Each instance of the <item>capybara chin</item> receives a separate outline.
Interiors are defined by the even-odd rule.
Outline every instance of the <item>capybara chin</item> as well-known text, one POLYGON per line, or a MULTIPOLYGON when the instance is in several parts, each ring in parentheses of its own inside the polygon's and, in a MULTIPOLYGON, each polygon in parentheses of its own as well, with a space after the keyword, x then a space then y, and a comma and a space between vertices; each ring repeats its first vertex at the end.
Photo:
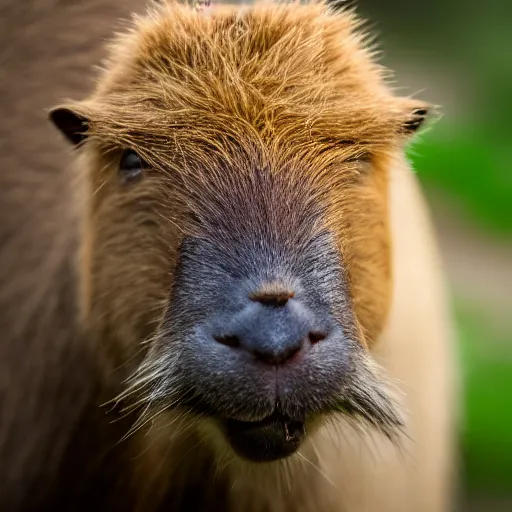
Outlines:
MULTIPOLYGON (((105 448, 95 465, 87 460, 88 437, 78 437, 62 455, 64 469, 84 462, 90 469, 82 485, 66 495, 66 505, 78 509, 88 503, 105 510, 212 510, 268 512, 392 511, 447 512, 451 508, 452 447, 455 395, 450 318, 437 253, 423 200, 404 156, 405 147, 426 118, 430 106, 413 98, 397 97, 386 81, 387 72, 376 60, 354 11, 334 8, 325 2, 261 2, 251 6, 191 5, 159 1, 112 40, 93 92, 87 98, 52 108, 49 116, 76 153, 71 175, 73 196, 65 201, 76 222, 65 224, 79 242, 63 246, 76 270, 73 290, 79 346, 99 357, 96 408, 118 427, 102 437, 105 448)), ((94 433, 96 423, 90 415, 87 427, 94 433)), ((63 506, 58 490, 52 503, 63 506)))

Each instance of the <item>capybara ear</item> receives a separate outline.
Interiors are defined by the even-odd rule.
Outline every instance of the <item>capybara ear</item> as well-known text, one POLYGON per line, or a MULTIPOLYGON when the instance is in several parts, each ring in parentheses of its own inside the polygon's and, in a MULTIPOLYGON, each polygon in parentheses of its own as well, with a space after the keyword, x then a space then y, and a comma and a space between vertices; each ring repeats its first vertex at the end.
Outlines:
POLYGON ((84 108, 79 104, 69 104, 52 108, 49 112, 49 118, 57 128, 66 138, 70 142, 74 145, 81 143, 87 138, 87 133, 89 128, 90 120, 85 108, 84 108))
POLYGON ((403 100, 403 121, 401 125, 401 131, 406 135, 412 135, 419 130, 426 120, 433 106, 428 103, 408 98, 403 100))

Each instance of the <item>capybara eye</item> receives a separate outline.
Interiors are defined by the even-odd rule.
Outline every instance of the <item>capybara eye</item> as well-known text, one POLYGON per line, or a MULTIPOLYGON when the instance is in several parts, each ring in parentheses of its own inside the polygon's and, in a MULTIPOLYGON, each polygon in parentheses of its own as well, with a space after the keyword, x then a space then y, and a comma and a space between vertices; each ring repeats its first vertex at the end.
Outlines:
POLYGON ((144 161, 135 151, 131 150, 125 150, 121 157, 119 168, 119 172, 123 183, 131 182, 140 179, 142 176, 143 170, 149 166, 144 161))

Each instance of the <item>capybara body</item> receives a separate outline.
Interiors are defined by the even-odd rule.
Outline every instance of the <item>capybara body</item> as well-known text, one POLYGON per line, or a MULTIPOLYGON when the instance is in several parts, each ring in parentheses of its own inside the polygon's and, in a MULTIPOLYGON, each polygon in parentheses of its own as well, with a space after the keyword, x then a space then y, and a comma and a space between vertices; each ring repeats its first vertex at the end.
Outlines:
POLYGON ((70 21, 46 35, 52 55, 45 54, 32 38, 40 24, 32 19, 19 46, 34 68, 21 66, 7 54, 11 83, 4 85, 5 122, 6 171, 2 177, 1 278, 2 365, 1 498, 10 510, 80 510, 409 511, 442 512, 450 509, 456 396, 450 319, 437 252, 423 200, 403 154, 406 144, 423 122, 429 108, 419 100, 394 96, 353 12, 335 10, 321 2, 192 7, 172 2, 156 2, 147 14, 130 22, 110 44, 95 86, 83 79, 91 62, 99 63, 99 40, 115 30, 108 23, 140 5, 90 2, 87 8, 71 3, 54 12, 55 19, 70 21), (41 121, 42 109, 70 96, 83 99, 51 109, 50 118, 63 134, 62 141, 41 121), (91 15, 99 23, 76 39, 71 21, 85 23, 91 15), (59 86, 54 74, 61 69, 72 81, 59 86), (39 78, 38 87, 26 85, 31 75, 39 78), (69 156, 63 157, 63 139, 69 144, 69 156))

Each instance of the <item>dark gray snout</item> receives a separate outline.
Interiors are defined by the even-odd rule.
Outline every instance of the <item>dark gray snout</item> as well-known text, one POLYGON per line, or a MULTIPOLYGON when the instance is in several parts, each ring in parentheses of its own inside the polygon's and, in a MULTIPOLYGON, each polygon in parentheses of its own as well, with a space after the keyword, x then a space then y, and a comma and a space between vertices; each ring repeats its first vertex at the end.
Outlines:
POLYGON ((200 235, 185 237, 180 247, 178 264, 174 275, 171 300, 162 323, 162 336, 151 356, 159 379, 158 393, 176 407, 183 407, 202 418, 206 417, 215 421, 234 450, 242 457, 254 461, 279 459, 293 454, 303 442, 310 419, 340 410, 362 417, 374 425, 397 425, 396 416, 375 375, 370 371, 352 306, 351 295, 335 238, 317 222, 322 212, 305 208, 290 208, 296 204, 318 204, 287 196, 288 179, 280 185, 272 181, 285 173, 270 174, 257 169, 245 187, 236 186, 233 190, 244 191, 243 197, 231 197, 208 211, 208 218, 202 220, 200 235))
POLYGON ((254 294, 247 297, 245 305, 237 312, 231 316, 227 316, 221 312, 213 317, 212 341, 226 345, 237 351, 244 351, 250 354, 256 359, 270 365, 281 365, 285 363, 297 361, 305 357, 312 344, 319 342, 328 336, 328 326, 321 322, 310 309, 294 296, 294 292, 278 292, 270 294, 254 294))

